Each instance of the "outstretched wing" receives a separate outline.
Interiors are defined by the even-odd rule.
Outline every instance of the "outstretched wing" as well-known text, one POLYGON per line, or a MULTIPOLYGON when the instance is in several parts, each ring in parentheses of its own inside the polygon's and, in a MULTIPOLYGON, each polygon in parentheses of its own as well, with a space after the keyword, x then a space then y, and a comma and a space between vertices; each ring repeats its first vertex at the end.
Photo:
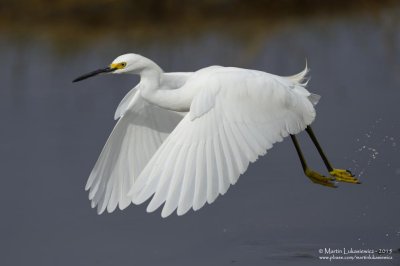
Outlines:
POLYGON ((240 175, 245 172, 250 162, 254 162, 259 156, 264 155, 273 144, 280 141, 289 134, 295 134, 301 131, 315 119, 315 111, 312 103, 308 98, 311 94, 298 82, 291 79, 272 75, 263 72, 231 68, 220 68, 204 75, 199 75, 189 79, 185 86, 188 91, 199 84, 203 87, 193 100, 189 112, 164 142, 141 173, 135 185, 129 193, 132 197, 133 203, 140 204, 154 195, 147 208, 148 213, 154 211, 165 202, 162 212, 163 217, 169 216, 176 208, 178 215, 183 215, 191 208, 198 211, 206 202, 212 203, 219 194, 225 194, 230 185, 236 183, 240 175))
POLYGON ((99 214, 106 210, 111 213, 118 205, 120 209, 126 208, 130 204, 131 199, 127 197, 127 193, 142 170, 164 140, 182 119, 183 115, 179 113, 162 109, 145 101, 136 90, 132 90, 123 100, 117 110, 116 114, 116 118, 121 117, 114 128, 105 145, 90 175, 86 185, 86 190, 90 190, 89 197, 93 208, 97 206, 97 210, 99 214))

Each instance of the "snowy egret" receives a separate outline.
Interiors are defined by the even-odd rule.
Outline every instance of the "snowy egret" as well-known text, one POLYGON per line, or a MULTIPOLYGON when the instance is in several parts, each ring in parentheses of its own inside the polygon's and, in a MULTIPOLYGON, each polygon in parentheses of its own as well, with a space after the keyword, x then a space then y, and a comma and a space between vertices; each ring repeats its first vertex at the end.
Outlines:
POLYGON ((230 185, 236 183, 240 175, 245 172, 250 162, 254 162, 277 142, 290 135, 300 159, 305 175, 315 183, 334 188, 337 181, 360 183, 348 170, 334 169, 329 162, 318 142, 310 126, 316 115, 314 107, 320 97, 305 90, 307 68, 295 75, 287 77, 279 76, 260 71, 232 67, 210 66, 194 72, 186 72, 164 73, 158 65, 149 59, 136 54, 126 54, 118 57, 106 68, 97 70, 77 78, 75 82, 103 73, 119 74, 124 73, 140 75, 140 83, 123 98, 116 111, 114 119, 119 119, 104 147, 90 175, 86 185, 93 208, 97 206, 98 213, 114 211, 117 206, 122 210, 132 203, 141 204, 153 196, 147 208, 147 212, 152 212, 165 203, 161 215, 166 217, 176 210, 178 215, 183 215, 191 208, 198 211, 206 202, 211 203, 219 196, 226 193, 230 185), (310 136, 328 170, 330 178, 312 170, 308 167, 295 135, 304 130, 310 136))

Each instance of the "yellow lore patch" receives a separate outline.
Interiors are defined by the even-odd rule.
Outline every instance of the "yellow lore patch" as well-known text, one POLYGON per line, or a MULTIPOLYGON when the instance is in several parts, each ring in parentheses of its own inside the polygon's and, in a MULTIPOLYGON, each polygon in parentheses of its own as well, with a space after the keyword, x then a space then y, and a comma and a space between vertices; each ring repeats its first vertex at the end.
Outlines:
POLYGON ((125 68, 126 64, 126 62, 123 62, 119 63, 112 63, 110 66, 110 68, 121 69, 125 68))

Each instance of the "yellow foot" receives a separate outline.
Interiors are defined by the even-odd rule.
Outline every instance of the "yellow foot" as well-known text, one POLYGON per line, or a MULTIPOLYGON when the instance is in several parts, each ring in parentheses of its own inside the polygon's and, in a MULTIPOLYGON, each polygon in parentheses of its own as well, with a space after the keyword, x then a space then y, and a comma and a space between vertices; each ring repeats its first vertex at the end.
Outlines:
POLYGON ((338 169, 334 169, 328 173, 337 180, 336 181, 351 183, 356 184, 361 184, 361 182, 356 178, 354 176, 349 170, 338 169))
POLYGON ((310 178, 310 180, 314 183, 329 187, 333 188, 337 188, 337 187, 333 181, 337 180, 334 178, 326 177, 320 174, 319 173, 309 169, 306 169, 305 171, 305 175, 310 178))

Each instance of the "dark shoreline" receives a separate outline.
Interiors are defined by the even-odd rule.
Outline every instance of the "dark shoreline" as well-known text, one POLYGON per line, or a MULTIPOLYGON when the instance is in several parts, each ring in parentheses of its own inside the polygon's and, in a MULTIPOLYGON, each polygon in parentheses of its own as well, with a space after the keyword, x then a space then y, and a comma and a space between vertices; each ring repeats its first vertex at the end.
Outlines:
MULTIPOLYGON (((126 43, 144 43, 148 41, 179 42, 187 38, 195 39, 206 32, 220 34, 257 44, 257 39, 272 34, 283 27, 307 23, 322 23, 343 18, 352 20, 361 17, 369 17, 373 20, 382 21, 382 16, 389 10, 393 9, 395 13, 400 13, 400 2, 391 0, 351 0, 347 1, 335 0, 320 1, 316 0, 285 0, 275 3, 269 0, 251 2, 259 4, 247 5, 245 1, 235 1, 235 7, 222 8, 229 2, 223 0, 190 6, 183 6, 179 10, 172 7, 178 6, 177 1, 167 1, 171 6, 160 5, 155 11, 156 1, 149 1, 154 5, 143 6, 145 1, 137 1, 133 4, 117 4, 110 0, 97 0, 101 3, 93 9, 94 0, 90 0, 84 3, 79 3, 75 0, 63 0, 52 3, 39 5, 34 8, 35 12, 27 12, 33 2, 44 2, 44 0, 27 0, 25 6, 19 6, 14 3, 0 3, 0 33, 12 42, 22 43, 34 41, 45 41, 53 44, 57 49, 66 50, 75 50, 79 46, 84 46, 105 38, 120 39, 122 35, 126 43), (109 10, 104 10, 111 4, 109 10), (42 11, 36 12, 42 6, 42 11), (135 15, 139 12, 144 14, 135 15), (60 5, 65 2, 69 4, 60 5), (127 5, 125 9, 120 8, 127 5)), ((386 26, 390 27, 400 24, 399 20, 393 20, 386 26)))
POLYGON ((291 18, 297 18, 317 16, 330 16, 351 13, 369 12, 373 13, 385 8, 399 6, 399 2, 395 0, 324 0, 285 0, 279 1, 267 0, 249 1, 241 0, 231 1, 223 0, 194 2, 190 1, 166 0, 167 1, 143 0, 117 2, 109 0, 89 0, 84 2, 76 0, 60 0, 51 2, 43 0, 25 0, 22 5, 19 1, 0 2, 0 28, 9 27, 43 27, 68 25, 95 28, 105 28, 113 26, 127 27, 127 25, 150 25, 157 27, 172 25, 179 28, 188 24, 230 22, 248 20, 276 21, 291 18))

